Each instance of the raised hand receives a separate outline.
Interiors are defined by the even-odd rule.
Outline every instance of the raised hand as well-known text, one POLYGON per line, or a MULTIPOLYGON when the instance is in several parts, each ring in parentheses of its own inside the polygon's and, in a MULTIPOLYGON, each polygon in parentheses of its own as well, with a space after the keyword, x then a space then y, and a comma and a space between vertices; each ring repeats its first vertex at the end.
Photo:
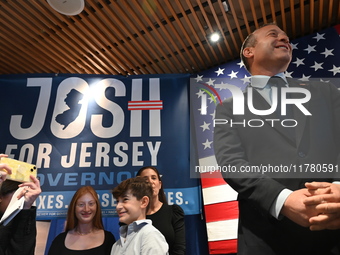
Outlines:
POLYGON ((33 182, 26 182, 19 185, 19 187, 24 187, 24 188, 21 193, 18 197, 19 198, 23 196, 25 197, 24 208, 25 209, 30 209, 34 202, 40 194, 42 191, 40 185, 40 181, 35 177, 31 175, 30 177, 32 181, 33 182))

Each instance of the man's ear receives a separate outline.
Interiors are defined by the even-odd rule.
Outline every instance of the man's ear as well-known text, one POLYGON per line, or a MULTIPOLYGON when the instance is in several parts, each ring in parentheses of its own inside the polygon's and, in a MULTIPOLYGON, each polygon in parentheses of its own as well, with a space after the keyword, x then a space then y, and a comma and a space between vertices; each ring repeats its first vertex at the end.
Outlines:
POLYGON ((141 200, 141 208, 146 208, 148 206, 149 202, 149 197, 147 196, 143 196, 141 200))
POLYGON ((243 49, 243 54, 246 58, 250 58, 253 57, 253 52, 254 48, 252 47, 247 47, 243 49))

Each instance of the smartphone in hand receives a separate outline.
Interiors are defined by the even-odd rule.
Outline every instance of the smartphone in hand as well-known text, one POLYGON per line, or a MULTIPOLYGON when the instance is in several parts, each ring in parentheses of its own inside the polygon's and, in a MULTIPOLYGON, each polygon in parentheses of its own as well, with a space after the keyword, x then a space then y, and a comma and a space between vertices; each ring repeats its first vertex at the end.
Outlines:
POLYGON ((4 163, 8 165, 12 170, 12 174, 8 175, 7 174, 7 179, 10 180, 21 182, 31 182, 30 175, 37 176, 37 170, 36 165, 9 158, 3 157, 0 159, 0 163, 4 163))

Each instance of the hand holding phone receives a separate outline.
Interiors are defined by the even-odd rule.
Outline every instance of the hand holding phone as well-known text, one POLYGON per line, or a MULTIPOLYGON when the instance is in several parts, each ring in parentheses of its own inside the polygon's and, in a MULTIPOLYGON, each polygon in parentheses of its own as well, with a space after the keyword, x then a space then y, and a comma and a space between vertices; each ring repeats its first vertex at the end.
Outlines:
POLYGON ((24 162, 17 160, 5 157, 1 157, 0 159, 0 163, 4 163, 8 165, 12 170, 12 174, 8 174, 6 179, 21 182, 31 182, 30 175, 37 176, 37 169, 35 165, 24 162))

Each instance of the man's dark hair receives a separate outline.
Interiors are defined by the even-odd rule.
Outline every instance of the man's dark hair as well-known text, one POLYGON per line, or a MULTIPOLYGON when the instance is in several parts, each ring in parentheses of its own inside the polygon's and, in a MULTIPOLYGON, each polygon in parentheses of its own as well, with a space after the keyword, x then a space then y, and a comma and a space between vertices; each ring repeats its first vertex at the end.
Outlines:
POLYGON ((257 42, 256 38, 254 34, 255 31, 269 25, 273 25, 277 26, 278 25, 274 22, 270 23, 268 23, 264 24, 255 30, 250 34, 249 34, 243 42, 242 46, 241 47, 240 53, 240 57, 242 61, 243 62, 246 69, 250 74, 251 72, 248 60, 243 54, 243 50, 248 47, 253 47, 255 46, 257 42))

